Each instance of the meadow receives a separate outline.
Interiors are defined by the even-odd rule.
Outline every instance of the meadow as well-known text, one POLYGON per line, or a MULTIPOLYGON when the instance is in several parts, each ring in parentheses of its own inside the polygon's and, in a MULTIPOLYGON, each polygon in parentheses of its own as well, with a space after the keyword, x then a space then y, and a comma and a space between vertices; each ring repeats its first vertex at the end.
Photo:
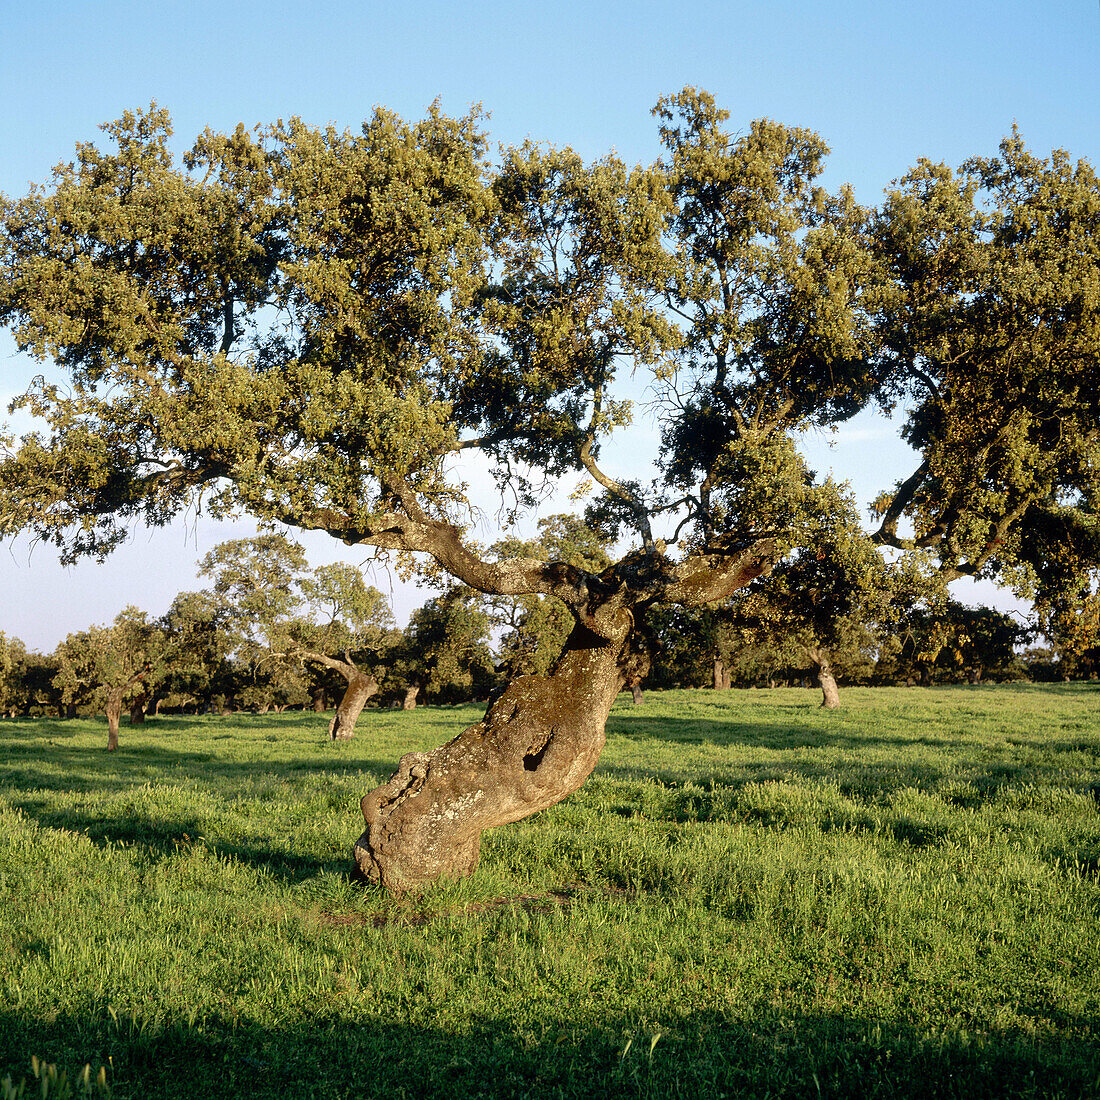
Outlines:
POLYGON ((433 747, 481 715, 475 706, 364 713, 354 742, 326 742, 327 715, 164 717, 121 731, 120 751, 108 757, 102 720, 0 720, 0 1083, 13 1096, 36 1056, 75 1076, 87 1062, 93 1079, 74 1093, 96 1095, 99 1066, 116 1100, 134 1097, 1094 1097, 1100 1094, 1100 686, 1071 684, 845 690, 840 713, 820 711, 814 690, 652 692, 635 708, 624 694, 609 720, 607 750, 588 784, 556 808, 486 835, 476 875, 399 898, 349 881, 349 850, 362 828, 358 798, 389 775, 403 751, 433 747))

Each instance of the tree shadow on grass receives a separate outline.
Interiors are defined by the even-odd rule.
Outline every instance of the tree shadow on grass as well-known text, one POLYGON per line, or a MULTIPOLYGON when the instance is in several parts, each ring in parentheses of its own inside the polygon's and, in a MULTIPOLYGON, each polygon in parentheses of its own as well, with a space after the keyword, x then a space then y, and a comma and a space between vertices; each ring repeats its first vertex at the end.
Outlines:
POLYGON ((329 777, 359 777, 363 772, 386 778, 396 770, 398 760, 371 756, 337 757, 320 746, 315 758, 272 760, 224 756, 211 752, 176 749, 168 742, 156 744, 122 745, 110 755, 102 748, 68 744, 28 745, 20 751, 8 749, 4 768, 0 773, 0 790, 50 789, 83 792, 108 792, 124 790, 149 782, 190 782, 231 787, 250 781, 283 782, 323 774, 329 777))
POLYGON ((964 738, 932 735, 925 732, 884 736, 871 733, 829 730, 820 728, 792 728, 776 723, 733 721, 720 716, 673 719, 626 715, 612 715, 607 722, 607 734, 640 741, 652 740, 681 744, 707 744, 721 747, 746 746, 777 750, 820 749, 826 748, 858 751, 873 748, 902 748, 912 745, 923 745, 946 749, 974 750, 975 742, 964 738))
POLYGON ((325 873, 347 876, 351 865, 350 855, 353 838, 349 836, 346 852, 335 858, 322 858, 302 852, 246 839, 208 838, 203 835, 207 827, 197 819, 177 816, 162 818, 132 814, 121 820, 70 809, 58 810, 38 799, 24 798, 11 801, 14 807, 35 820, 41 827, 84 836, 99 848, 117 845, 138 849, 152 862, 174 858, 199 844, 217 857, 249 866, 287 885, 297 885, 325 873))
POLYGON ((1030 1032, 983 1032, 947 1026, 928 1031, 902 1023, 839 1014, 725 1017, 714 1012, 677 1016, 662 1026, 609 1018, 598 1027, 573 1024, 561 1008, 513 1028, 503 1021, 456 1014, 439 1026, 372 1019, 359 1022, 337 1013, 269 1028, 227 1014, 195 1022, 131 1018, 101 1003, 41 1020, 7 1010, 0 1014, 0 1073, 27 1077, 32 1053, 75 1072, 86 1062, 107 1065, 115 1099, 333 1097, 437 1098, 554 1097, 803 1097, 990 1098, 1091 1096, 1100 1073, 1097 1019, 1067 1017, 1030 1032))

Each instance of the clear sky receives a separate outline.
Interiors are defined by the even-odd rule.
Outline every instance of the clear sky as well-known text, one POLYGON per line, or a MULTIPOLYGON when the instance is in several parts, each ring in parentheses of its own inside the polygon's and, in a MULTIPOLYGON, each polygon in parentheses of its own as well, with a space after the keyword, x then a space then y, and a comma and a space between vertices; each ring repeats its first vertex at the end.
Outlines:
MULTIPOLYGON (((298 115, 310 123, 356 128, 377 103, 416 118, 437 98, 451 114, 480 102, 489 112, 493 138, 504 145, 530 138, 571 146, 591 158, 613 149, 629 161, 650 162, 659 154, 651 108, 659 97, 689 84, 708 89, 731 111, 735 129, 764 115, 819 131, 833 149, 824 183, 851 182, 860 201, 875 204, 886 186, 922 155, 956 164, 972 154, 991 154, 1015 121, 1029 146, 1043 154, 1057 146, 1100 165, 1100 5, 1097 1, 875 0, 784 2, 613 0, 547 3, 422 0, 294 3, 193 0, 18 3, 0 0, 5 42, 0 71, 0 191, 17 197, 72 155, 73 143, 97 138, 97 124, 155 100, 172 112, 180 149, 207 125, 223 129, 298 115)), ((247 526, 217 527, 202 520, 151 533, 140 531, 108 564, 61 569, 51 549, 22 540, 0 547, 0 629, 46 652, 71 630, 110 620, 129 602, 159 615, 177 591, 197 586, 195 559, 220 540, 248 533, 247 526)), ((909 472, 909 459, 889 428, 867 414, 810 449, 814 464, 848 480, 863 499, 909 472)), ((5 404, 41 369, 0 334, 0 399, 5 404)), ((319 536, 307 541, 313 561, 362 558, 319 536)), ((651 434, 644 426, 616 460, 635 467, 651 434)), ((395 609, 402 619, 426 594, 394 587, 395 609)))

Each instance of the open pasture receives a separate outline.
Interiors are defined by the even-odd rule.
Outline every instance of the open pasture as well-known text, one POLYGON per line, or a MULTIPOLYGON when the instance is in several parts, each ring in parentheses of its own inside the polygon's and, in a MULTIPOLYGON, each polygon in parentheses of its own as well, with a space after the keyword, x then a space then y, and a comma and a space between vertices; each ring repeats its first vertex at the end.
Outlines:
POLYGON ((1100 1092, 1100 687, 1076 685, 846 690, 841 713, 819 711, 812 690, 650 693, 639 708, 622 695, 608 723, 608 744, 597 772, 575 796, 532 819, 487 834, 474 877, 398 898, 348 881, 350 846, 361 830, 358 798, 390 774, 401 752, 432 747, 480 716, 477 707, 365 713, 352 743, 326 742, 327 715, 165 717, 122 730, 120 751, 107 755, 102 721, 0 720, 0 1076, 29 1077, 32 1054, 75 1072, 104 1064, 114 1097, 621 1097, 847 1096, 1090 1097, 1100 1092))

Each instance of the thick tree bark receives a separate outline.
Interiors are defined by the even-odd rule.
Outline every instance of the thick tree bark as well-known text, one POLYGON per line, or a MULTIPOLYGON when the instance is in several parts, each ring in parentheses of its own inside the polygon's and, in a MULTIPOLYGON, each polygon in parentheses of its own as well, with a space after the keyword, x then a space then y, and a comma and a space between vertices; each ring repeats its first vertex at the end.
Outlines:
POLYGON ((356 723, 367 701, 378 692, 378 684, 373 676, 356 671, 348 680, 348 686, 329 725, 329 736, 331 740, 349 740, 354 736, 356 723))
POLYGON ((837 709, 840 705, 839 690, 832 669, 828 652, 820 648, 814 648, 807 651, 810 658, 816 669, 818 682, 823 696, 821 706, 826 709, 837 709))
POLYGON ((612 639, 601 639, 577 625, 556 668, 547 677, 519 676, 491 706, 482 720, 434 752, 405 754, 390 782, 363 797, 361 806, 367 827, 354 848, 355 865, 362 878, 399 892, 442 877, 459 878, 476 869, 483 829, 516 821, 559 802, 579 787, 595 767, 604 744, 606 718, 628 675, 623 649, 627 629, 612 639))
POLYGON ((143 692, 132 700, 129 712, 130 725, 143 724, 146 717, 146 706, 148 701, 148 697, 147 693, 143 692))
POLYGON ((401 710, 411 710, 416 708, 417 704, 417 698, 420 692, 421 688, 419 684, 412 684, 407 687, 401 705, 401 710))
POLYGON ((315 713, 321 713, 326 709, 327 703, 327 696, 324 688, 316 688, 312 695, 312 708, 315 713))
POLYGON ((728 690, 731 686, 731 674, 721 657, 715 657, 713 663, 713 684, 714 690, 728 690))
POLYGON ((430 553, 449 572, 479 590, 499 594, 539 593, 559 596, 577 620, 558 662, 548 677, 519 676, 488 709, 483 719, 437 750, 405 754, 390 781, 364 796, 361 805, 366 827, 354 848, 355 871, 362 878, 400 892, 442 877, 464 877, 477 867, 482 830, 524 818, 557 803, 578 788, 595 767, 604 743, 606 718, 623 685, 643 678, 649 666, 644 630, 635 631, 635 614, 660 601, 698 605, 724 599, 771 568, 776 545, 765 539, 746 549, 717 546, 676 563, 667 560, 662 543, 631 555, 597 576, 563 563, 516 560, 482 563, 461 545, 456 528, 388 515, 380 521, 388 525, 361 535, 359 540, 392 549, 406 548, 430 553))
POLYGON ((643 691, 640 682, 635 681, 628 685, 631 691, 633 704, 634 706, 640 705, 643 701, 643 691))

